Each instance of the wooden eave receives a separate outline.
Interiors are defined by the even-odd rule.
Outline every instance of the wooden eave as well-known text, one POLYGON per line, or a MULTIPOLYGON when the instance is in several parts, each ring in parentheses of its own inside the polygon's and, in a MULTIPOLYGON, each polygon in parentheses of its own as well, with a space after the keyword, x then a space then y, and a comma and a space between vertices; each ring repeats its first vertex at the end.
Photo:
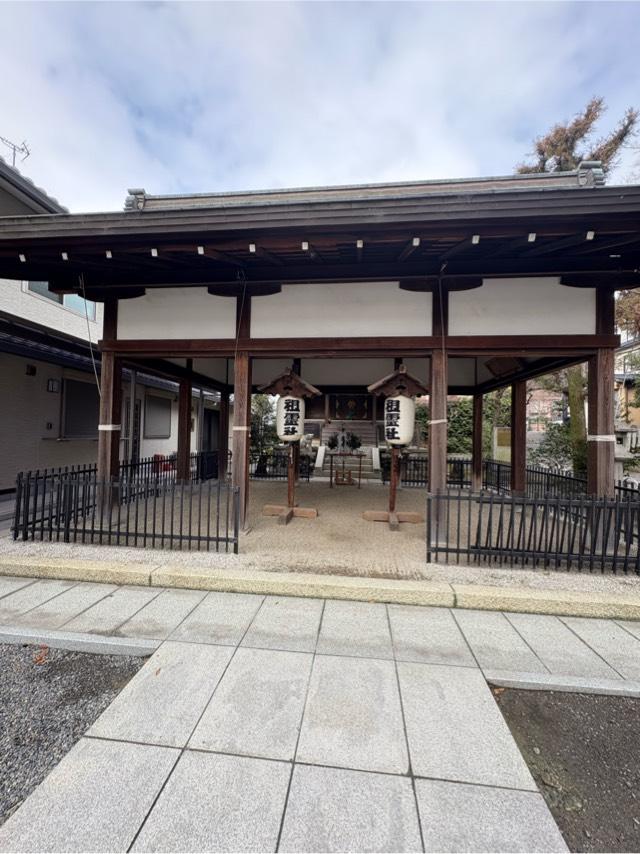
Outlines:
POLYGON ((231 208, 168 210, 98 214, 59 214, 0 218, 0 277, 50 281, 52 288, 77 290, 80 273, 92 297, 99 299, 116 287, 122 291, 149 286, 212 286, 224 289, 245 280, 253 284, 402 280, 413 283, 444 273, 445 280, 490 276, 564 276, 568 277, 591 276, 585 287, 614 275, 626 276, 625 288, 640 285, 640 186, 461 193, 361 200, 235 206, 231 208))

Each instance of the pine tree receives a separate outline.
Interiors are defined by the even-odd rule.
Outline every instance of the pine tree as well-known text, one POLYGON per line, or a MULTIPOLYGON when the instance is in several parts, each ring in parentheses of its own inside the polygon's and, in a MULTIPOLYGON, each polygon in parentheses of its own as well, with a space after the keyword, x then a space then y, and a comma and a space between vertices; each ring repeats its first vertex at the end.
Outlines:
MULTIPOLYGON (((594 96, 587 104, 584 110, 572 119, 555 125, 545 134, 534 141, 533 162, 520 164, 517 168, 518 173, 533 173, 575 170, 583 160, 601 161, 603 172, 607 173, 618 163, 622 148, 628 144, 636 132, 640 113, 634 108, 629 107, 618 124, 609 134, 592 141, 596 124, 606 110, 604 99, 594 96)), ((569 431, 571 440, 574 469, 578 473, 584 469, 586 458, 585 388, 583 368, 580 364, 563 371, 569 403, 570 422, 569 431)), ((640 331, 640 303, 635 296, 626 299, 630 315, 633 307, 637 312, 637 327, 640 331)))

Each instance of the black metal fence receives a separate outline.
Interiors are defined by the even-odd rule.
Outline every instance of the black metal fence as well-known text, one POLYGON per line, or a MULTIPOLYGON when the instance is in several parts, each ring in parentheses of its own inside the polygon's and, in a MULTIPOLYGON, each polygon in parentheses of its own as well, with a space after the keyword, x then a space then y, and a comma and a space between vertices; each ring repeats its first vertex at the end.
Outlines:
MULTIPOLYGON (((587 494, 587 480, 561 469, 551 469, 535 466, 526 466, 526 492, 528 498, 575 498, 587 494)), ((511 493, 511 463, 492 460, 483 460, 482 471, 482 490, 507 495, 511 493)), ((410 454, 401 456, 401 484, 407 487, 428 487, 428 457, 424 455, 414 455, 410 454)), ((447 487, 471 488, 472 461, 468 459, 451 457, 447 461, 447 487)), ((615 483, 615 496, 620 499, 640 501, 640 484, 626 478, 615 483)), ((384 483, 388 483, 390 475, 390 455, 381 454, 381 476, 384 483)))
POLYGON ((619 572, 640 574, 640 552, 638 548, 640 524, 640 502, 620 498, 606 499, 585 496, 573 498, 555 497, 543 499, 487 493, 474 494, 460 490, 427 497, 427 561, 498 565, 597 572, 619 572))
MULTIPOLYGON (((288 449, 270 449, 263 452, 250 451, 250 478, 258 480, 287 480, 289 455, 288 449)), ((312 473, 314 462, 313 458, 307 454, 301 453, 299 464, 299 479, 309 481, 312 473)))
POLYGON ((193 550, 238 551, 238 490, 217 477, 219 469, 217 452, 199 452, 191 455, 190 476, 187 481, 177 481, 174 458, 149 458, 135 465, 121 464, 119 477, 111 481, 98 480, 95 465, 21 473, 17 477, 15 509, 12 531, 14 539, 39 540, 193 550))
MULTIPOLYGON (((400 458, 400 478, 402 486, 411 487, 425 487, 428 483, 428 459, 427 455, 411 454, 403 454, 400 458)), ((447 482, 448 486, 471 487, 471 460, 462 458, 450 457, 447 461, 447 482)), ((381 475, 384 484, 390 482, 391 458, 389 454, 382 453, 380 459, 381 475)))

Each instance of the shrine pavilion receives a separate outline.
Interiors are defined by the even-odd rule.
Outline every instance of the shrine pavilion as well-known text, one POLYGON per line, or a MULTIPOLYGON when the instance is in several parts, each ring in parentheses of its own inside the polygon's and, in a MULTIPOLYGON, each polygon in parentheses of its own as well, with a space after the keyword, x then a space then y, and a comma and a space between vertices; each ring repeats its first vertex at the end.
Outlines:
POLYGON ((614 353, 619 341, 614 328, 614 291, 640 286, 640 186, 606 186, 599 162, 584 162, 575 171, 488 178, 168 196, 130 189, 123 212, 10 216, 0 218, 0 277, 47 282, 52 293, 73 293, 104 304, 98 470, 98 478, 117 478, 120 447, 120 390, 123 367, 159 373, 180 383, 177 475, 186 477, 190 452, 192 384, 221 393, 219 451, 231 450, 232 481, 239 491, 239 524, 245 523, 249 493, 249 433, 252 394, 291 367, 320 393, 306 404, 306 429, 321 442, 341 424, 357 434, 364 445, 383 443, 381 403, 366 389, 401 365, 428 388, 431 420, 428 438, 428 485, 432 495, 447 489, 447 395, 473 395, 474 407, 472 488, 481 488, 483 394, 507 385, 512 388, 511 489, 514 495, 526 490, 526 380, 574 364, 588 361, 588 494, 612 497, 614 489, 614 353), (230 398, 234 401, 231 431, 224 429, 230 398))

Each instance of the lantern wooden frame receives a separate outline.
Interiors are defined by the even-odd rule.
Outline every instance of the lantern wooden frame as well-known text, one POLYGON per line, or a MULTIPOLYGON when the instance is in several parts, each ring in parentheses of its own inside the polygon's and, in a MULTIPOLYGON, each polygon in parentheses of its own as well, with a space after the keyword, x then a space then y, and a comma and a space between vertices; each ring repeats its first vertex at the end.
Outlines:
MULTIPOLYGON (((391 444, 391 464, 388 511, 364 511, 363 518, 368 521, 377 521, 388 522, 389 528, 393 531, 399 530, 400 522, 418 524, 424 523, 424 516, 418 512, 396 512, 397 492, 400 481, 400 466, 399 447, 391 444)), ((404 365, 400 365, 395 371, 367 387, 369 392, 379 397, 395 397, 402 396, 410 398, 428 393, 428 387, 415 377, 408 373, 404 365)))
MULTIPOLYGON (((287 471, 287 505, 263 505, 263 516, 278 516, 278 523, 286 525, 293 517, 308 518, 316 518, 318 513, 316 508, 297 507, 296 503, 295 494, 297 462, 299 458, 300 440, 288 442, 289 450, 289 455, 287 471)), ((289 368, 271 382, 258 390, 262 393, 267 394, 301 398, 309 398, 321 395, 320 390, 303 380, 293 369, 289 368)))

